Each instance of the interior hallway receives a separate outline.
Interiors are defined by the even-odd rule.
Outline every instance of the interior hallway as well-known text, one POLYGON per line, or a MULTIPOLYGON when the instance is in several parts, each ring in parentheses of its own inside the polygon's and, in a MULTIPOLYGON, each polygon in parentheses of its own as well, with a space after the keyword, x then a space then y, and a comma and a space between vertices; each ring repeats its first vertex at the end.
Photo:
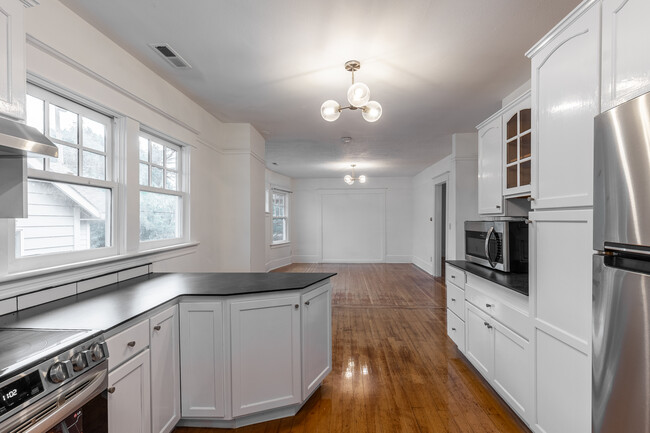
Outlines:
MULTIPOLYGON (((504 433, 529 431, 496 395, 457 351, 451 340, 446 337, 446 297, 444 279, 432 277, 411 264, 292 264, 275 272, 335 272, 339 274, 333 278, 333 370, 313 396, 296 416, 241 428, 237 433, 366 433, 423 433, 427 432, 504 433)), ((204 433, 233 431, 216 429, 177 428, 174 433, 204 433)))

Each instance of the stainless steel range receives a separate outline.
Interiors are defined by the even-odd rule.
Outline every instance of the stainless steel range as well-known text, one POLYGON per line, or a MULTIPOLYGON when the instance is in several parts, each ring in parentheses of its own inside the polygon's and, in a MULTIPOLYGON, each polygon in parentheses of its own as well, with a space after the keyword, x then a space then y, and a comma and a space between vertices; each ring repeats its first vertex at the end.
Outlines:
POLYGON ((108 350, 102 336, 96 331, 76 330, 10 329, 0 329, 0 433, 107 433, 107 406, 106 399, 108 350))

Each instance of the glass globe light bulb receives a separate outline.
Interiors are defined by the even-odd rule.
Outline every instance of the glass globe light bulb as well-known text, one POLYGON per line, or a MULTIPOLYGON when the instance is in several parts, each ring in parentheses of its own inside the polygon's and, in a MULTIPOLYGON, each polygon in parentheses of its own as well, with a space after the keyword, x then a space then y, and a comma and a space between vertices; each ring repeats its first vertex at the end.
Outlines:
POLYGON ((358 178, 359 182, 361 183, 365 183, 366 181, 366 176, 364 175, 360 175, 358 178))
POLYGON ((349 175, 347 175, 344 177, 344 181, 349 185, 352 185, 354 182, 353 178, 349 175))
POLYGON ((368 102, 370 97, 370 92, 368 86, 360 82, 351 85, 347 92, 347 97, 350 104, 355 107, 361 107, 365 106, 368 102))
POLYGON ((321 106, 321 114, 324 120, 329 121, 327 122, 332 122, 336 120, 340 117, 340 104, 333 100, 326 100, 321 106))
POLYGON ((369 101, 363 109, 362 114, 363 118, 369 122, 376 122, 381 117, 382 113, 382 107, 378 102, 374 101, 369 101))

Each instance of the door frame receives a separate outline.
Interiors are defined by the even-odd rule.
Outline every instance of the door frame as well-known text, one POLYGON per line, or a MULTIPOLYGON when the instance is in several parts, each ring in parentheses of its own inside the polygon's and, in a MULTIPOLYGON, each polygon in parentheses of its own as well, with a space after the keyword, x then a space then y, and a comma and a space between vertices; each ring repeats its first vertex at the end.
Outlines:
POLYGON ((432 268, 433 272, 433 276, 440 277, 442 274, 442 256, 448 257, 447 253, 449 244, 449 212, 449 196, 450 194, 449 171, 432 179, 433 181, 433 221, 434 225, 433 230, 433 264, 432 268), (442 203, 441 197, 441 193, 443 185, 445 186, 445 217, 446 227, 442 227, 442 222, 440 217, 442 213, 441 207, 442 203), (441 246, 441 240, 443 233, 445 237, 445 251, 443 252, 441 246))

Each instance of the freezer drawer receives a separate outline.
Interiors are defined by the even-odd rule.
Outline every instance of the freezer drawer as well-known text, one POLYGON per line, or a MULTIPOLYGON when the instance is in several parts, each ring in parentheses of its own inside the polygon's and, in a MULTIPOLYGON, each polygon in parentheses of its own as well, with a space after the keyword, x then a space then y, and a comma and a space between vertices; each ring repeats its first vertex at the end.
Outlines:
POLYGON ((592 433, 650 432, 650 262, 621 257, 595 255, 593 261, 593 318, 592 413, 592 433))

